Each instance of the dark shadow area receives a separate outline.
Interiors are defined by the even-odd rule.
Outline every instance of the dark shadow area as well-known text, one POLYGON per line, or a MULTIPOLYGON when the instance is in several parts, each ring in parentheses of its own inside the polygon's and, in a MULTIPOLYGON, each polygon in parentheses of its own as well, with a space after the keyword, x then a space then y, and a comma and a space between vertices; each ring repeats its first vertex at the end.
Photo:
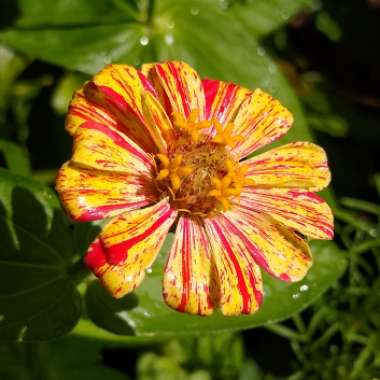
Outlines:
POLYGON ((93 281, 88 287, 85 296, 86 309, 90 318, 94 323, 103 328, 116 334, 127 335, 135 335, 134 325, 133 327, 128 321, 127 312, 138 306, 138 297, 133 293, 130 294, 120 299, 114 299, 107 293, 98 281, 93 281))
POLYGON ((287 376, 291 374, 293 369, 292 364, 295 359, 294 355, 290 346, 289 341, 274 334, 263 328, 259 328, 255 329, 249 330, 243 332, 243 339, 247 355, 255 361, 263 372, 275 376, 287 376))
POLYGON ((11 27, 19 17, 20 15, 20 11, 18 6, 18 2, 14 0, 2 0, 1 2, 0 23, 0 30, 9 27, 11 27))

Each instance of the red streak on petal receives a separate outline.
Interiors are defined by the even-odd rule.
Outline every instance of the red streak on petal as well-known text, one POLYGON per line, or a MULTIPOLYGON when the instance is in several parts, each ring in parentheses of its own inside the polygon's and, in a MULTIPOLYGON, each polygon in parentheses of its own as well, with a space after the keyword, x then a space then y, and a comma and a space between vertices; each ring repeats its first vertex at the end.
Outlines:
POLYGON ((216 96, 221 82, 217 80, 204 79, 202 82, 203 87, 205 95, 206 104, 205 105, 205 116, 207 120, 210 116, 211 111, 212 107, 215 97, 216 96))
POLYGON ((238 88, 238 86, 232 83, 229 83, 226 88, 222 103, 219 108, 217 116, 217 119, 221 122, 223 122, 225 117, 224 113, 225 111, 230 105, 233 102, 234 96, 238 88))
POLYGON ((141 71, 137 71, 138 74, 141 82, 145 90, 149 91, 151 93, 155 96, 157 95, 155 90, 152 84, 149 80, 141 71))
POLYGON ((230 259, 233 264, 238 280, 238 285, 239 291, 242 297, 243 303, 242 313, 248 314, 250 310, 250 298, 243 274, 236 257, 234 252, 233 252, 231 247, 224 235, 218 224, 212 221, 212 223, 230 259))
POLYGON ((175 78, 176 82, 177 89, 181 97, 182 102, 185 115, 187 117, 189 116, 190 112, 189 104, 188 103, 187 92, 181 79, 178 69, 176 69, 173 63, 169 61, 168 66, 168 67, 170 71, 174 78, 175 78))
POLYGON ((173 212, 173 209, 169 209, 161 216, 147 229, 142 233, 129 239, 108 247, 106 252, 108 257, 108 262, 111 264, 119 264, 123 263, 126 259, 128 254, 128 250, 135 245, 142 241, 150 235, 154 233, 166 220, 170 218, 173 212))
POLYGON ((94 272, 105 264, 107 263, 106 256, 105 256, 103 247, 100 240, 98 238, 96 241, 92 243, 84 259, 85 265, 90 268, 94 272))
POLYGON ((183 221, 183 228, 182 251, 182 294, 181 301, 177 309, 182 312, 185 311, 186 306, 188 302, 189 296, 190 285, 189 264, 189 255, 191 254, 190 250, 189 237, 189 222, 186 218, 183 221))
MULTIPOLYGON (((93 208, 86 210, 78 217, 71 217, 75 220, 81 222, 85 222, 102 219, 108 216, 109 213, 113 211, 125 208, 136 208, 143 207, 149 203, 148 199, 143 201, 135 202, 129 202, 121 203, 113 205, 106 205, 93 208)), ((95 194, 98 191, 94 191, 95 194)), ((83 189, 83 194, 85 191, 83 189)))
POLYGON ((106 135, 107 137, 111 138, 116 145, 118 145, 137 157, 142 161, 149 167, 152 167, 152 163, 150 159, 144 154, 130 144, 118 134, 105 126, 91 121, 88 121, 81 125, 81 128, 91 129, 99 131, 106 135))

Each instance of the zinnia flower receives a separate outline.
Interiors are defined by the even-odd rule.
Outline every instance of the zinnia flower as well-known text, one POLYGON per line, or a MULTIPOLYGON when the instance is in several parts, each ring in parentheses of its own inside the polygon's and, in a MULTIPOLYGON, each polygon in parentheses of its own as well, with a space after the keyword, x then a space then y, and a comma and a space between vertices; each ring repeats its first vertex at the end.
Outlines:
POLYGON ((313 263, 306 239, 331 239, 333 235, 333 218, 329 206, 315 193, 328 185, 330 174, 324 150, 315 144, 304 142, 291 143, 247 159, 253 152, 278 139, 288 131, 293 121, 291 113, 272 97, 259 89, 252 91, 231 83, 207 79, 201 80, 196 71, 184 62, 145 64, 140 71, 128 65, 108 65, 73 95, 65 126, 74 139, 72 158, 60 169, 57 179, 57 188, 64 206, 74 221, 90 221, 111 218, 89 249, 85 261, 112 296, 119 298, 134 290, 142 281, 146 271, 153 263, 170 229, 176 221, 175 238, 166 263, 163 282, 163 297, 168 305, 178 311, 209 316, 218 306, 224 315, 248 314, 257 311, 263 299, 263 286, 260 268, 283 281, 300 281, 313 263))

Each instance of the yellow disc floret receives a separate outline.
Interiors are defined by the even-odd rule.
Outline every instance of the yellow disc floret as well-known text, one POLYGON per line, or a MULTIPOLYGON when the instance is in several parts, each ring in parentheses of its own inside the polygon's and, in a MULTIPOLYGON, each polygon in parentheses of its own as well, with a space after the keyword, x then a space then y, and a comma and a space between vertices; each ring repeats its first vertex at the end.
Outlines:
POLYGON ((170 160, 168 156, 164 154, 157 154, 157 157, 161 162, 163 168, 159 171, 156 177, 156 181, 161 181, 168 177, 171 183, 171 188, 175 193, 180 187, 182 179, 187 176, 191 173, 193 169, 191 167, 182 165, 183 155, 181 154, 177 154, 172 157, 174 158, 170 160))
POLYGON ((235 146, 237 142, 241 141, 242 137, 238 135, 239 136, 234 136, 233 137, 232 132, 234 128, 234 124, 232 123, 227 124, 227 125, 224 129, 222 125, 218 120, 214 119, 213 120, 213 124, 215 127, 217 132, 212 141, 216 143, 222 144, 228 146, 233 147, 235 146))
POLYGON ((234 198, 238 198, 245 183, 245 177, 248 167, 240 164, 229 147, 233 146, 241 140, 241 136, 233 136, 234 125, 230 123, 225 129, 217 120, 199 120, 199 111, 193 110, 187 119, 179 113, 173 113, 173 123, 177 130, 177 139, 165 154, 160 153, 156 155, 156 181, 157 187, 163 197, 169 196, 172 205, 180 212, 186 212, 197 215, 206 216, 216 211, 229 209, 234 198), (211 136, 200 132, 204 129, 211 127, 213 124, 216 129, 216 135, 211 139, 206 136, 211 136))
POLYGON ((189 136, 192 142, 197 143, 201 136, 201 130, 207 128, 211 127, 211 121, 205 120, 199 122, 199 110, 193 110, 187 120, 181 113, 173 112, 173 124, 183 133, 189 136))

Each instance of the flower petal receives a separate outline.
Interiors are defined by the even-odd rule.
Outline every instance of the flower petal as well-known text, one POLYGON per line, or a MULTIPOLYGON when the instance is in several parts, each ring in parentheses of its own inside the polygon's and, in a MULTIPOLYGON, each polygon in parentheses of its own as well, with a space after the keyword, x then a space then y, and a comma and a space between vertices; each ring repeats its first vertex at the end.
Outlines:
POLYGON ((259 89, 257 89, 247 97, 241 105, 234 120, 234 128, 233 133, 242 137, 241 141, 237 143, 235 149, 240 158, 244 158, 256 150, 282 137, 290 128, 293 122, 293 118, 290 112, 277 100, 273 98, 268 94, 259 89))
POLYGON ((314 191, 318 191, 326 187, 330 183, 331 177, 325 151, 317 145, 306 142, 296 142, 278 147, 243 162, 245 164, 249 166, 247 174, 247 178, 253 182, 255 187, 294 188, 300 188, 314 191))
POLYGON ((292 230, 285 227, 268 216, 250 211, 246 213, 246 210, 236 206, 235 209, 224 214, 223 221, 234 241, 240 241, 244 247, 258 265, 272 275, 286 281, 299 281, 305 276, 312 263, 310 252, 308 245, 303 238, 299 236, 292 230))
POLYGON ((237 111, 243 102, 251 92, 243 87, 235 84, 216 80, 205 79, 202 82, 205 94, 206 104, 206 112, 205 117, 208 119, 217 119, 222 124, 226 124, 230 122, 233 122, 237 111))
POLYGON ((219 304, 224 315, 234 315, 254 313, 259 307, 263 298, 263 287, 260 269, 239 239, 231 233, 225 223, 222 214, 205 220, 206 229, 212 252, 212 263, 214 271, 215 283, 212 287, 212 292, 216 294, 215 298, 219 304))
POLYGON ((314 193, 297 189, 263 189, 247 186, 243 190, 240 196, 240 200, 239 205, 248 212, 252 211, 268 215, 285 226, 293 229, 310 238, 319 239, 333 239, 333 215, 331 209, 324 200, 314 193))
POLYGON ((110 125, 122 132, 148 152, 156 152, 155 143, 145 122, 142 110, 142 93, 147 92, 154 94, 154 90, 146 77, 140 72, 131 66, 125 65, 108 65, 88 82, 84 85, 82 89, 76 92, 70 105, 66 125, 67 130, 73 134, 78 126, 86 121, 93 121, 106 126, 110 125))
POLYGON ((71 161, 78 165, 88 168, 116 172, 121 172, 136 176, 149 178, 152 174, 153 170, 152 158, 147 155, 140 147, 126 136, 110 126, 105 126, 91 121, 84 123, 77 128, 74 134, 74 147, 71 161))
POLYGON ((143 93, 143 99, 142 103, 144 116, 146 125, 149 130, 152 137, 159 151, 163 153, 167 152, 167 147, 175 141, 174 128, 168 116, 158 100, 155 96, 147 91, 143 93))
POLYGON ((56 181, 56 190, 59 192, 62 203, 68 213, 74 220, 81 221, 85 221, 98 220, 117 215, 127 210, 131 210, 149 205, 156 199, 150 178, 143 175, 133 176, 128 174, 113 172, 101 171, 93 169, 85 169, 68 162, 64 164, 58 173, 56 181))
POLYGON ((192 110, 199 110, 199 121, 204 119, 205 100, 202 83, 196 71, 187 64, 180 61, 170 61, 165 63, 159 63, 143 65, 142 71, 149 79, 158 93, 158 97, 165 110, 170 118, 173 112, 179 113, 187 117, 189 116, 192 110))
POLYGON ((151 266, 160 250, 169 230, 175 219, 177 214, 170 206, 166 198, 160 202, 150 207, 121 214, 105 226, 98 238, 90 247, 85 259, 86 263, 101 280, 102 284, 113 297, 119 298, 132 291, 140 284, 144 277, 146 269, 151 266))
POLYGON ((166 265, 163 286, 163 292, 164 298, 167 304, 178 311, 202 315, 208 315, 212 313, 213 309, 210 293, 210 277, 211 266, 210 249, 201 219, 182 216, 179 220, 172 248, 166 265))

